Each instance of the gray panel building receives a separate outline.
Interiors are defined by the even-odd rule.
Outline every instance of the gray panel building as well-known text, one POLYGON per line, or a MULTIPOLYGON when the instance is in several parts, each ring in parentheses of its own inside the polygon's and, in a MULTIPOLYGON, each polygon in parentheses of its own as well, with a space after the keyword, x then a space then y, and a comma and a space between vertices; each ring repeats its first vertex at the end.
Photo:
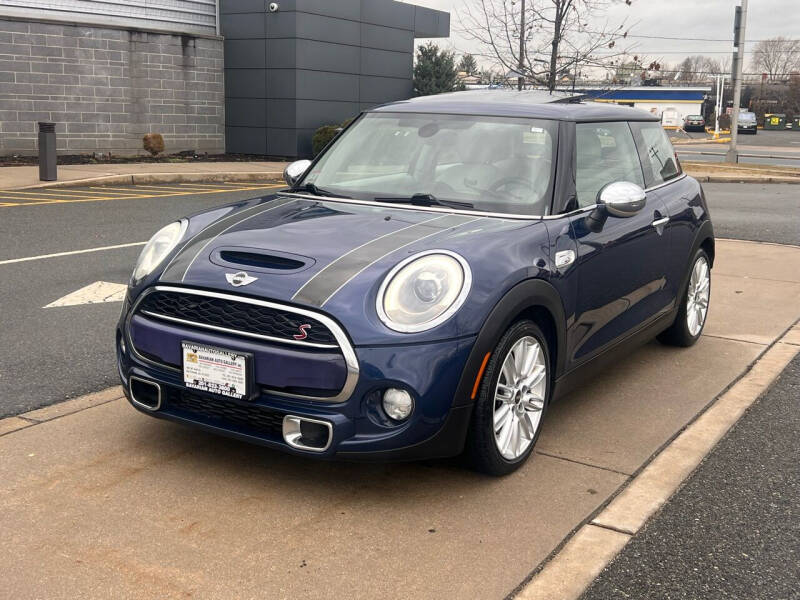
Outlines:
POLYGON ((262 154, 291 157, 310 155, 312 133, 321 125, 338 123, 355 116, 363 109, 393 100, 408 98, 412 95, 412 68, 415 37, 448 37, 450 14, 390 0, 282 0, 274 13, 266 0, 221 0, 221 25, 225 46, 226 146, 228 152, 262 154))
POLYGON ((320 125, 341 122, 369 106, 410 96, 414 37, 446 37, 449 33, 449 14, 391 0, 281 0, 273 13, 267 0, 1 0, 0 5, 0 155, 36 154, 36 121, 55 121, 60 155, 105 152, 130 155, 142 152, 142 136, 147 133, 162 133, 168 153, 190 150, 213 153, 233 152, 292 157, 309 155, 311 134, 320 125))

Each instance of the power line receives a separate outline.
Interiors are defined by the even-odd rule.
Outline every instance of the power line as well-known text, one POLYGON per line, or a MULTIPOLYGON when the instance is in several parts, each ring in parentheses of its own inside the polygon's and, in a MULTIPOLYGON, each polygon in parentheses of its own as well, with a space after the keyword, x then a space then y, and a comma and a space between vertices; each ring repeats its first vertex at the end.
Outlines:
MULTIPOLYGON (((680 37, 637 34, 626 34, 624 38, 650 39, 688 41, 719 42, 724 42, 733 43, 734 39, 722 38, 704 38, 680 37)), ((745 41, 748 43, 770 42, 783 43, 794 43, 800 41, 797 39, 785 39, 781 40, 773 39, 764 39, 760 40, 750 39, 745 41)), ((609 35, 615 32, 603 32, 586 30, 582 32, 599 35, 609 35)))

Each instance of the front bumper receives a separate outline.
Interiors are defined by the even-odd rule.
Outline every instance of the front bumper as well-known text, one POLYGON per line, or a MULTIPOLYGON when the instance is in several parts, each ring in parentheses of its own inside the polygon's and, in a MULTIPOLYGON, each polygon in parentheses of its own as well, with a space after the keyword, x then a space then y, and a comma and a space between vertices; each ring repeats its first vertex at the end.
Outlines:
POLYGON ((169 357, 179 351, 181 340, 251 352, 257 355, 256 369, 278 372, 276 377, 292 371, 296 385, 298 368, 292 369, 292 363, 305 369, 310 387, 325 386, 324 382, 341 382, 342 365, 322 351, 304 357, 294 347, 263 343, 217 332, 209 332, 175 323, 151 322, 136 335, 136 350, 148 349, 144 355, 134 350, 130 332, 138 323, 130 316, 127 302, 117 331, 117 355, 119 372, 126 395, 134 407, 149 415, 197 426, 207 430, 294 453, 324 458, 399 460, 451 456, 461 453, 472 408, 468 401, 454 402, 467 359, 475 341, 474 337, 408 346, 351 347, 358 365, 356 376, 346 396, 321 399, 259 386, 252 400, 238 400, 187 388, 183 383, 182 371, 169 361, 161 363, 153 354, 169 357), (287 415, 330 424, 330 438, 324 448, 304 449, 290 446, 284 436, 283 423, 287 415), (412 415, 401 424, 387 418, 381 407, 382 391, 391 387, 405 389, 413 396, 415 405, 412 415), (160 401, 156 409, 131 400, 131 377, 159 385, 160 401))

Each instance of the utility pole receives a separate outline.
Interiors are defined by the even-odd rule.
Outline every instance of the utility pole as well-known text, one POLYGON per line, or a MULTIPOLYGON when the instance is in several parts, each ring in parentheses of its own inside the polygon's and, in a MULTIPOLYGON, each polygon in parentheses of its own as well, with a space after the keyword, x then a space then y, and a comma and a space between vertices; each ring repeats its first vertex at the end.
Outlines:
POLYGON ((524 66, 525 40, 525 22, 526 0, 521 0, 520 27, 519 53, 518 64, 518 90, 522 91, 524 82, 523 72, 524 66))
POLYGON ((742 76, 743 69, 746 25, 748 0, 741 0, 741 6, 737 6, 735 10, 734 33, 733 70, 732 75, 734 87, 733 105, 731 115, 731 141, 726 157, 726 162, 733 163, 738 163, 737 139, 738 135, 738 126, 741 98, 742 76))

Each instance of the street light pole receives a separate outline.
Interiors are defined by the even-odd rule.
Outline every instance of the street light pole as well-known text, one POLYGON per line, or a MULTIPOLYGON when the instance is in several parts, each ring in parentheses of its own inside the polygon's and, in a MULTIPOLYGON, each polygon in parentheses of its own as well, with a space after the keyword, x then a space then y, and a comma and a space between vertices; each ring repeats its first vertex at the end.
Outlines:
POLYGON ((731 115, 731 140, 728 152, 726 154, 726 161, 730 163, 738 163, 737 143, 738 133, 738 124, 740 108, 745 39, 745 35, 748 0, 741 0, 741 6, 736 6, 734 29, 733 81, 734 87, 733 105, 731 115))
POLYGON ((523 74, 524 64, 525 40, 525 22, 526 0, 521 0, 520 29, 519 55, 518 62, 518 90, 522 91, 524 80, 523 74))

